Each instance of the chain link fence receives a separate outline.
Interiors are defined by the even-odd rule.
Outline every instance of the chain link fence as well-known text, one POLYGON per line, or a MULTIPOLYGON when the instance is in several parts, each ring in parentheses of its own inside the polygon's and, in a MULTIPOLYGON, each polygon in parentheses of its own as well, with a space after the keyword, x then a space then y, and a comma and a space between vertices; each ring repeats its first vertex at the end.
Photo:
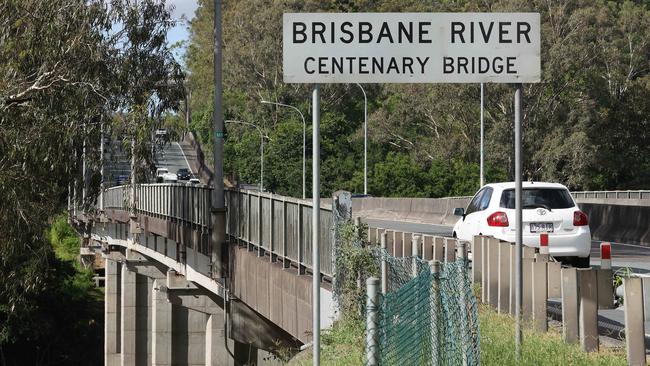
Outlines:
POLYGON ((367 306, 366 311, 376 310, 376 314, 370 314, 368 319, 375 322, 368 327, 366 365, 480 365, 479 336, 479 326, 476 300, 472 291, 466 260, 460 258, 454 262, 442 263, 430 263, 417 257, 392 257, 384 249, 372 248, 372 252, 379 265, 385 263, 385 283, 386 293, 376 298, 376 306, 367 306))

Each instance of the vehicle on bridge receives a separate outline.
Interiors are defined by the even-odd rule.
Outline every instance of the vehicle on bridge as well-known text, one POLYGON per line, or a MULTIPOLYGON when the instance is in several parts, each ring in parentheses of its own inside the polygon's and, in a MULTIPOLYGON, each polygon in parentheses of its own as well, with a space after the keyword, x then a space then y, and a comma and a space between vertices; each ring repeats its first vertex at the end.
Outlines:
POLYGON ((166 168, 158 168, 156 171, 156 182, 161 183, 174 183, 178 181, 178 179, 177 174, 173 173, 170 173, 168 169, 166 168))
MULTIPOLYGON (((549 251, 552 256, 580 267, 588 267, 591 247, 591 235, 586 214, 580 210, 566 187, 558 183, 535 182, 524 182, 522 202, 523 244, 530 247, 539 247, 540 234, 547 233, 549 251)), ((471 241, 474 235, 492 236, 504 241, 515 242, 515 182, 486 184, 475 194, 466 208, 455 208, 454 215, 461 216, 453 228, 453 235, 461 240, 471 241)))
POLYGON ((180 180, 190 180, 192 177, 192 175, 189 169, 185 168, 182 168, 177 170, 177 179, 180 180))

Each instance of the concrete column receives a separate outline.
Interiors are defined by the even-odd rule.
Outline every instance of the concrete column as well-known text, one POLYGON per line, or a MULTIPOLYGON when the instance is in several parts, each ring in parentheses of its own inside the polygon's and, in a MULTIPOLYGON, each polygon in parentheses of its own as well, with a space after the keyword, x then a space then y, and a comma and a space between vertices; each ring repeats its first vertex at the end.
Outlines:
POLYGON ((423 235, 422 240, 422 255, 423 259, 428 261, 433 260, 434 256, 433 245, 433 237, 429 235, 423 235))
POLYGON ((534 258, 522 258, 522 281, 523 285, 522 298, 522 318, 526 321, 530 321, 532 318, 532 279, 534 258))
POLYGON ((448 263, 455 262, 456 258, 456 239, 450 238, 446 238, 444 239, 445 253, 445 262, 448 263))
POLYGON ((136 362, 136 309, 136 273, 128 268, 125 262, 122 264, 121 309, 121 366, 135 366, 136 362))
POLYGON ((516 301, 516 286, 514 285, 516 281, 516 251, 516 245, 510 245, 510 266, 509 264, 510 272, 510 283, 513 284, 510 288, 510 315, 515 315, 516 301))
POLYGON ((579 331, 578 328, 578 289, 577 268, 562 268, 561 271, 562 312, 563 338, 566 343, 577 343, 579 331))
POLYGON ((433 260, 435 261, 444 262, 444 239, 443 237, 439 237, 435 236, 437 237, 433 237, 433 260))
POLYGON ((113 260, 105 259, 105 333, 104 342, 105 360, 104 364, 107 366, 116 366, 120 364, 120 321, 120 286, 121 288, 120 278, 119 263, 113 260))
POLYGON ((402 237, 403 249, 402 256, 405 257, 410 257, 412 254, 412 238, 413 234, 409 232, 404 232, 402 237))
POLYGON ((166 280, 155 279, 153 284, 152 297, 152 314, 151 337, 152 366, 170 366, 172 363, 172 357, 171 353, 172 347, 172 305, 167 299, 166 280))
POLYGON ((218 366, 227 365, 230 357, 224 348, 225 341, 224 322, 223 316, 216 314, 210 314, 207 318, 206 324, 205 343, 205 366, 218 366))
POLYGON ((487 271, 488 275, 487 292, 487 299, 489 303, 494 309, 498 309, 499 281, 498 283, 499 273, 499 243, 498 239, 489 237, 491 238, 487 238, 487 251, 485 252, 487 259, 487 271))
POLYGON ((510 310, 510 244, 506 242, 500 242, 498 248, 498 302, 498 312, 502 314, 508 314, 510 310))
POLYGON ((555 299, 559 299, 562 297, 561 286, 561 262, 547 262, 547 272, 548 294, 548 298, 555 299))
POLYGON ((374 245, 377 244, 377 230, 374 228, 372 228, 368 227, 368 233, 367 231, 368 237, 368 241, 370 245, 374 245))
POLYGON ((402 257, 403 255, 403 245, 402 241, 403 237, 403 233, 398 231, 393 231, 393 256, 396 257, 402 257))
POLYGON ((627 356, 628 365, 635 366, 641 366, 646 365, 645 344, 644 336, 645 332, 643 318, 644 320, 642 285, 642 278, 627 277, 623 278, 624 294, 624 307, 627 356))
POLYGON ((482 254, 481 263, 482 270, 481 275, 482 275, 481 280, 481 303, 489 303, 488 291, 489 283, 488 278, 488 259, 489 255, 488 248, 488 238, 481 235, 481 250, 482 254))
POLYGON ((597 283, 598 305, 598 309, 610 309, 614 308, 614 298, 613 277, 613 273, 611 268, 609 269, 596 269, 597 283))
MULTIPOLYGON (((482 261, 481 240, 481 236, 474 236, 472 242, 471 246, 472 258, 472 283, 481 283, 482 261)), ((424 259, 429 259, 428 257, 424 259)))
POLYGON ((643 289, 643 308, 644 320, 648 322, 650 322, 650 278, 646 277, 642 279, 643 289))
POLYGON ((598 306, 597 279, 595 270, 590 269, 578 269, 579 291, 580 298, 579 321, 579 331, 581 347, 586 352, 597 352, 599 348, 598 325, 598 306))
POLYGON ((532 310, 534 326, 537 331, 544 332, 548 331, 547 310, 547 292, 548 288, 547 279, 547 262, 542 260, 543 261, 537 261, 533 263, 532 284, 533 288, 532 299, 532 310))

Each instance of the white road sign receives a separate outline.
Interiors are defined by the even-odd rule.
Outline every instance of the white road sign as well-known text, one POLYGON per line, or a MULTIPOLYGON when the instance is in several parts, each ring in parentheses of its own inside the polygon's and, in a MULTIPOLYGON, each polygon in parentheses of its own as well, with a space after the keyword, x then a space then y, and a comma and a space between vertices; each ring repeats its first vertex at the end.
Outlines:
POLYGON ((540 49, 540 15, 536 13, 285 13, 283 19, 283 66, 284 82, 291 83, 523 83, 539 82, 541 72, 540 49))

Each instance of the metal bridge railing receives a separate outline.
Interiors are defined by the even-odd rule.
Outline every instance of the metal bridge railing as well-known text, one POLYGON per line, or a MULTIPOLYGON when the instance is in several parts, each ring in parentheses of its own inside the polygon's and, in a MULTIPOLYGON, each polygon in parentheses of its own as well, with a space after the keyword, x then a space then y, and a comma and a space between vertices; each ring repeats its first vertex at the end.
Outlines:
MULTIPOLYGON (((312 201, 252 191, 226 190, 225 195, 227 210, 226 234, 246 244, 252 249, 256 248, 260 253, 268 253, 271 258, 282 262, 286 267, 294 265, 303 273, 307 269, 312 269, 312 201)), ((135 213, 186 223, 211 230, 211 187, 202 185, 164 184, 141 184, 136 187, 135 213)), ((321 274, 332 277, 332 239, 331 232, 333 225, 331 207, 321 203, 320 246, 321 274)), ((131 189, 128 185, 108 188, 104 194, 104 208, 129 211, 131 206, 131 189)))
MULTIPOLYGON (((228 208, 226 230, 228 235, 258 249, 261 253, 268 252, 272 259, 280 261, 286 267, 293 265, 297 267, 301 273, 312 268, 312 204, 311 200, 305 200, 254 191, 240 191, 228 190, 226 194, 226 204, 228 208)), ((332 252, 332 236, 333 220, 331 207, 321 202, 320 212, 320 263, 321 273, 332 278, 333 273, 332 252)))
POLYGON ((626 191, 583 191, 571 192, 574 198, 579 199, 579 198, 586 199, 592 198, 601 199, 634 199, 641 200, 650 199, 650 190, 628 190, 626 191))

